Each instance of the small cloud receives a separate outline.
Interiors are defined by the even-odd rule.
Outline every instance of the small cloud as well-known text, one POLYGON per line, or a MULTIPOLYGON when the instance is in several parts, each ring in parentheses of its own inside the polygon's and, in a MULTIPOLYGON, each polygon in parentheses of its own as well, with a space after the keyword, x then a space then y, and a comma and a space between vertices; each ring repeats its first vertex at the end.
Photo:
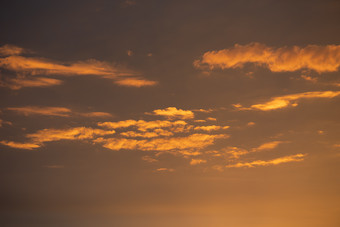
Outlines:
POLYGON ((9 45, 7 44, 1 47, 0 48, 0 56, 4 56, 19 55, 27 51, 23 50, 25 49, 12 45, 9 45))
POLYGON ((31 106, 28 106, 24 107, 10 107, 5 109, 7 109, 26 116, 33 115, 42 115, 53 116, 68 117, 72 111, 70 109, 62 107, 41 107, 31 106))
POLYGON ((273 98, 269 101, 268 102, 251 105, 250 107, 244 107, 240 104, 233 104, 234 107, 239 110, 253 110, 270 111, 272 110, 286 108, 291 106, 294 107, 298 105, 299 104, 295 103, 301 99, 324 98, 333 98, 339 95, 340 95, 340 91, 317 91, 313 92, 307 92, 294 94, 283 96, 275 97, 273 98))
POLYGON ((135 55, 134 54, 132 50, 128 50, 127 53, 127 55, 131 57, 131 56, 135 55))
POLYGON ((0 141, 0 144, 13 148, 22 149, 33 150, 31 149, 39 148, 40 146, 39 144, 31 143, 22 143, 10 141, 0 141))
POLYGON ((193 159, 190 161, 190 165, 196 165, 204 163, 208 162, 207 161, 202 159, 193 159))
POLYGON ((325 131, 321 130, 318 130, 318 134, 322 135, 326 132, 325 131))
POLYGON ((318 79, 319 78, 314 77, 314 78, 310 76, 305 75, 301 75, 301 78, 305 80, 313 83, 317 83, 318 79))
POLYGON ((112 114, 105 112, 90 112, 88 113, 76 113, 79 115, 85 117, 99 117, 101 118, 112 117, 112 114))
POLYGON ((259 160, 251 162, 238 163, 225 166, 228 168, 236 168, 247 167, 249 168, 259 166, 263 166, 278 165, 283 163, 294 162, 299 162, 303 161, 306 154, 298 154, 294 155, 286 156, 270 160, 269 161, 259 160))
POLYGON ((158 162, 158 160, 150 156, 143 156, 142 159, 144 161, 152 163, 154 162, 158 162))
POLYGON ((247 126, 253 126, 257 123, 253 122, 249 122, 248 121, 247 126))
POLYGON ((7 87, 13 90, 18 90, 25 87, 46 87, 60 85, 64 82, 63 81, 56 79, 41 77, 25 78, 27 77, 17 77, 19 78, 8 79, 4 81, 0 81, 0 86, 3 87, 7 87))
POLYGON ((217 119, 212 117, 208 117, 207 119, 206 117, 206 120, 213 121, 217 121, 217 119))
POLYGON ((158 84, 158 82, 144 79, 138 78, 128 78, 124 79, 120 79, 114 82, 117 84, 122 86, 133 87, 141 87, 150 86, 154 86, 158 84))
POLYGON ((159 168, 155 170, 158 172, 174 172, 175 170, 171 168, 159 168))
POLYGON ((176 107, 167 107, 169 108, 161 109, 157 109, 152 112, 153 113, 147 113, 145 114, 150 114, 154 115, 163 116, 171 119, 172 118, 186 119, 190 119, 194 118, 194 114, 192 111, 188 110, 177 109, 176 107))
POLYGON ((152 57, 154 55, 152 53, 148 53, 147 55, 148 57, 152 57))

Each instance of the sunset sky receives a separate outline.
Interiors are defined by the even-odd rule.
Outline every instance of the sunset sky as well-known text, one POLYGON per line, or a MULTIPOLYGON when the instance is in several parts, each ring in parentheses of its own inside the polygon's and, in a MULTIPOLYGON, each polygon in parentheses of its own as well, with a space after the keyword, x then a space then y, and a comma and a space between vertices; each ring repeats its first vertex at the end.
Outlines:
POLYGON ((242 0, 238 1, 224 0, 84 0, 80 1, 4 0, 0 8, 0 171, 0 226, 57 227, 275 227, 340 227, 340 1, 336 0, 242 0))

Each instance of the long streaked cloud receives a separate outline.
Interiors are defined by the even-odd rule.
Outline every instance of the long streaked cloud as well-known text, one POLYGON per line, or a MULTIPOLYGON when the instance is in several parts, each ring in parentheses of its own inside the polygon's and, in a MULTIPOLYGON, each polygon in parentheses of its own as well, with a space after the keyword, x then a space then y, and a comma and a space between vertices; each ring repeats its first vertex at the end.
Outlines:
POLYGON ((24 149, 31 150, 37 148, 41 147, 40 146, 39 144, 33 143, 22 143, 10 141, 0 141, 0 144, 13 148, 20 149, 24 149))
POLYGON ((86 117, 111 117, 113 116, 109 113, 103 112, 89 112, 87 113, 75 112, 68 108, 62 107, 50 107, 30 106, 27 106, 23 107, 11 107, 5 108, 8 110, 16 112, 16 113, 26 115, 24 116, 37 115, 53 116, 64 117, 79 116, 86 117))
POLYGON ((244 155, 246 155, 253 152, 259 152, 263 151, 272 150, 276 148, 281 144, 283 143, 287 143, 287 141, 271 141, 262 144, 257 147, 247 150, 247 149, 236 147, 228 147, 222 150, 226 153, 226 154, 230 156, 230 158, 237 159, 244 155))
POLYGON ((53 116, 68 117, 72 111, 68 108, 62 107, 43 107, 31 106, 27 106, 25 107, 9 107, 5 109, 12 111, 13 111, 17 113, 22 114, 26 116, 33 115, 42 115, 53 116))
POLYGON ((323 46, 315 45, 308 45, 304 47, 295 46, 291 47, 286 47, 274 48, 258 43, 249 43, 251 44, 243 45, 235 44, 233 48, 225 49, 217 51, 209 51, 203 54, 200 60, 194 61, 194 67, 201 68, 207 67, 211 69, 218 68, 224 69, 229 68, 241 68, 247 63, 252 63, 269 68, 273 72, 295 71, 303 69, 313 70, 319 73, 328 72, 334 72, 338 70, 340 65, 340 45, 327 45, 323 46))
POLYGON ((18 90, 25 87, 45 87, 61 85, 63 82, 62 80, 50 78, 40 77, 36 77, 28 78, 24 76, 20 76, 16 78, 7 79, 3 81, 0 81, 0 86, 3 87, 7 87, 13 90, 18 90))
MULTIPOLYGON (((17 54, 21 54, 24 52, 22 48, 18 47, 7 48, 9 47, 4 45, 2 51, 7 53, 10 56, 0 57, 0 68, 17 73, 18 77, 15 81, 11 80, 14 85, 9 84, 8 87, 18 89, 25 86, 21 86, 18 84, 24 84, 29 82, 34 76, 41 75, 49 76, 47 75, 60 76, 74 76, 91 75, 113 80, 117 84, 123 86, 130 86, 139 87, 156 85, 156 82, 145 79, 137 73, 131 70, 125 69, 109 63, 92 59, 85 61, 81 61, 70 63, 60 63, 48 59, 33 57, 20 56, 17 54)), ((39 83, 35 83, 35 87, 39 85, 39 83)), ((44 86, 46 86, 45 82, 44 86)))
POLYGON ((302 153, 298 154, 287 156, 282 157, 266 161, 264 160, 258 160, 250 162, 241 162, 234 164, 228 165, 225 167, 229 168, 233 168, 250 167, 248 168, 254 167, 261 166, 278 165, 283 163, 294 162, 299 162, 303 161, 306 154, 300 154, 302 153))
POLYGON ((120 138, 113 138, 96 140, 96 142, 103 143, 103 147, 113 150, 132 150, 155 151, 162 151, 181 150, 199 148, 203 148, 213 144, 216 139, 226 138, 230 137, 228 135, 224 134, 211 135, 205 134, 191 134, 191 135, 183 137, 159 138, 148 140, 143 140, 120 138))
POLYGON ((0 56, 4 56, 19 55, 25 52, 26 51, 22 48, 12 45, 7 44, 1 47, 0 48, 0 56))
POLYGON ((75 140, 92 139, 96 136, 112 135, 116 132, 113 130, 108 131, 100 129, 96 129, 83 127, 74 127, 76 128, 62 129, 46 129, 40 130, 35 133, 29 134, 25 136, 30 139, 37 144, 41 144, 47 142, 63 140, 75 140))
POLYGON ((233 106, 239 110, 255 110, 268 111, 272 110, 285 108, 290 107, 294 107, 298 105, 297 101, 301 99, 323 98, 333 98, 339 95, 340 95, 340 91, 317 91, 313 92, 307 92, 288 95, 276 97, 272 98, 270 101, 262 103, 252 105, 249 107, 244 107, 240 104, 234 104, 233 106))
POLYGON ((157 109, 152 111, 152 113, 145 113, 148 114, 162 116, 171 119, 177 118, 182 119, 190 119, 194 118, 194 114, 192 111, 188 110, 178 109, 175 107, 168 107, 164 109, 157 109))
POLYGON ((111 122, 104 122, 98 123, 98 126, 115 129, 121 128, 136 127, 139 131, 143 131, 144 132, 151 129, 172 127, 183 126, 187 125, 188 124, 184 121, 180 120, 175 121, 161 120, 149 121, 141 120, 135 121, 137 120, 123 120, 125 121, 111 122))
POLYGON ((44 143, 48 142, 64 140, 76 140, 95 139, 95 137, 115 134, 116 132, 113 130, 107 131, 100 129, 96 129, 84 127, 73 127, 75 128, 59 129, 45 129, 39 130, 35 133, 27 134, 26 137, 31 141, 24 143, 9 141, 1 141, 0 143, 7 146, 14 148, 23 149, 27 149, 31 150, 32 149, 41 147, 44 143))

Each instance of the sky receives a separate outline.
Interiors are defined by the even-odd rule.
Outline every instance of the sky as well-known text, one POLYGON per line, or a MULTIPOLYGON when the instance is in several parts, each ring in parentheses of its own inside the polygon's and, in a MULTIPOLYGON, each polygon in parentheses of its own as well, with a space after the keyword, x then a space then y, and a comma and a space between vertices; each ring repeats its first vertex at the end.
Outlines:
POLYGON ((143 0, 84 0, 80 1, 4 0, 0 9, 0 182, 0 225, 5 226, 48 226, 183 227, 338 227, 340 223, 340 138, 340 2, 336 0, 303 0, 299 1, 249 0, 169 1, 143 0))

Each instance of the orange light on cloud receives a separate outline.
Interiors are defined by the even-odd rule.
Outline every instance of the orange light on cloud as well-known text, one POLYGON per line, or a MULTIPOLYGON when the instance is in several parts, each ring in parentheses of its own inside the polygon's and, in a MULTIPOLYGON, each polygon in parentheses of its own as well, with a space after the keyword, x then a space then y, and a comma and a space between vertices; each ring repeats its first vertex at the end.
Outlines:
POLYGON ((294 107, 298 105, 295 101, 297 101, 301 99, 324 98, 333 98, 339 95, 340 95, 340 91, 317 91, 315 92, 307 92, 294 94, 290 95, 275 97, 273 98, 269 101, 268 102, 251 105, 250 107, 244 107, 240 104, 235 104, 233 105, 236 109, 241 110, 255 110, 268 111, 278 109, 286 108, 292 106, 294 107))
POLYGON ((299 162, 303 161, 306 154, 298 154, 294 155, 286 156, 266 161, 262 160, 258 160, 250 162, 242 162, 225 166, 228 168, 230 168, 235 167, 233 168, 247 167, 251 168, 252 167, 261 166, 278 165, 283 163, 294 162, 299 162))
MULTIPOLYGON (((194 118, 194 114, 192 111, 188 110, 177 109, 176 107, 168 107, 164 109, 158 109, 154 110, 151 114, 155 115, 162 116, 169 118, 189 119, 190 119, 194 118)), ((145 114, 149 114, 151 113, 147 113, 145 114)))
POLYGON ((243 45, 235 44, 234 48, 225 49, 217 51, 209 51, 203 54, 202 59, 194 61, 194 66, 198 68, 203 68, 206 66, 211 69, 218 68, 224 69, 229 68, 241 68, 247 63, 252 63, 269 68, 273 72, 298 71, 296 70, 307 69, 313 70, 319 73, 328 72, 333 72, 337 71, 340 65, 340 45, 328 45, 324 46, 312 45, 308 45, 305 47, 297 47, 299 46, 277 48, 269 47, 263 44, 257 43, 249 43, 251 44, 243 45))

